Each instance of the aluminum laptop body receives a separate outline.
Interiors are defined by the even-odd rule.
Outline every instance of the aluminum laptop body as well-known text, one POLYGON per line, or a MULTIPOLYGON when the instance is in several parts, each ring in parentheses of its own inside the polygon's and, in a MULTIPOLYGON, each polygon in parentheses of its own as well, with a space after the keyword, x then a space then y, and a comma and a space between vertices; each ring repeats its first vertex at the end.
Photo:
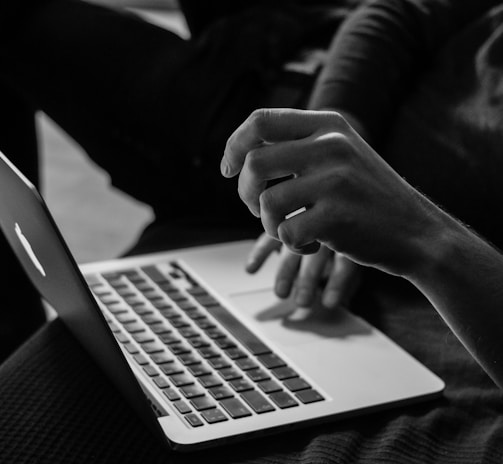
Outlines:
POLYGON ((285 431, 291 428, 340 419, 435 397, 441 394, 444 384, 440 379, 367 322, 345 310, 312 312, 296 309, 290 300, 277 300, 272 290, 277 262, 273 257, 255 277, 245 273, 243 262, 253 242, 246 241, 194 248, 77 266, 41 197, 33 186, 4 155, 0 154, 0 226, 36 288, 141 417, 173 450, 188 451, 285 431))

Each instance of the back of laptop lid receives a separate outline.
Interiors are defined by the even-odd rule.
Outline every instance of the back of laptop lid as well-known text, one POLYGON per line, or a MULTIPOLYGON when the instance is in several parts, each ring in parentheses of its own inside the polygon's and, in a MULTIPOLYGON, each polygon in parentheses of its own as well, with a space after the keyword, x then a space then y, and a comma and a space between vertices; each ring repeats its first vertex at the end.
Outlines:
POLYGON ((0 227, 30 279, 40 294, 57 312, 65 324, 116 385, 148 425, 155 427, 157 433, 162 433, 141 389, 122 354, 106 322, 43 200, 35 188, 24 176, 4 155, 0 152, 0 227))

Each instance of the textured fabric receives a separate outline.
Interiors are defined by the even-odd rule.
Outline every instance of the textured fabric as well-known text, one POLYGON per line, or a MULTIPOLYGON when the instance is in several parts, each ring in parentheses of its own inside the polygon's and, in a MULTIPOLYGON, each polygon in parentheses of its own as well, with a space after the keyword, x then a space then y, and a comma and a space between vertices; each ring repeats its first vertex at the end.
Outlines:
POLYGON ((47 325, 0 368, 0 463, 201 463, 347 463, 454 464, 501 463, 503 459, 503 395, 456 340, 429 304, 394 279, 383 281, 375 274, 367 279, 382 288, 378 293, 368 283, 358 304, 375 324, 446 381, 447 387, 443 398, 327 425, 313 427, 251 442, 192 454, 175 454, 157 442, 58 319, 47 325))

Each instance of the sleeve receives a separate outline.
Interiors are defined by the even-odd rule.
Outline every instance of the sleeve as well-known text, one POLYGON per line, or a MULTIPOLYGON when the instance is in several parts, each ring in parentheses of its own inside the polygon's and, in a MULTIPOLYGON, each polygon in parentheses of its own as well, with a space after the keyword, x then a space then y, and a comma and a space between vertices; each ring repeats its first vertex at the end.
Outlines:
POLYGON ((311 109, 334 109, 357 120, 371 143, 378 144, 404 95, 410 90, 418 76, 428 67, 436 53, 447 40, 469 23, 500 2, 492 0, 375 0, 365 4, 349 16, 332 42, 325 66, 315 86, 310 103, 311 109))

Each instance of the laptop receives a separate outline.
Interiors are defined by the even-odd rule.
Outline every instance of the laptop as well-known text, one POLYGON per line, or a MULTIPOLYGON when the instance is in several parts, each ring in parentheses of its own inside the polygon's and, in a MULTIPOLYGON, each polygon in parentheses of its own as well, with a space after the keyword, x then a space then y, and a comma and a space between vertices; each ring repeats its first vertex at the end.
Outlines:
POLYGON ((43 200, 34 187, 4 155, 0 154, 0 225, 11 246, 43 299, 54 308, 61 319, 149 427, 174 450, 189 451, 261 436, 426 400, 440 395, 444 387, 443 381, 367 322, 343 309, 332 311, 305 311, 295 307, 291 300, 278 300, 272 290, 277 262, 271 258, 257 275, 251 276, 244 271, 244 260, 252 245, 251 240, 166 252, 77 266, 43 200))

